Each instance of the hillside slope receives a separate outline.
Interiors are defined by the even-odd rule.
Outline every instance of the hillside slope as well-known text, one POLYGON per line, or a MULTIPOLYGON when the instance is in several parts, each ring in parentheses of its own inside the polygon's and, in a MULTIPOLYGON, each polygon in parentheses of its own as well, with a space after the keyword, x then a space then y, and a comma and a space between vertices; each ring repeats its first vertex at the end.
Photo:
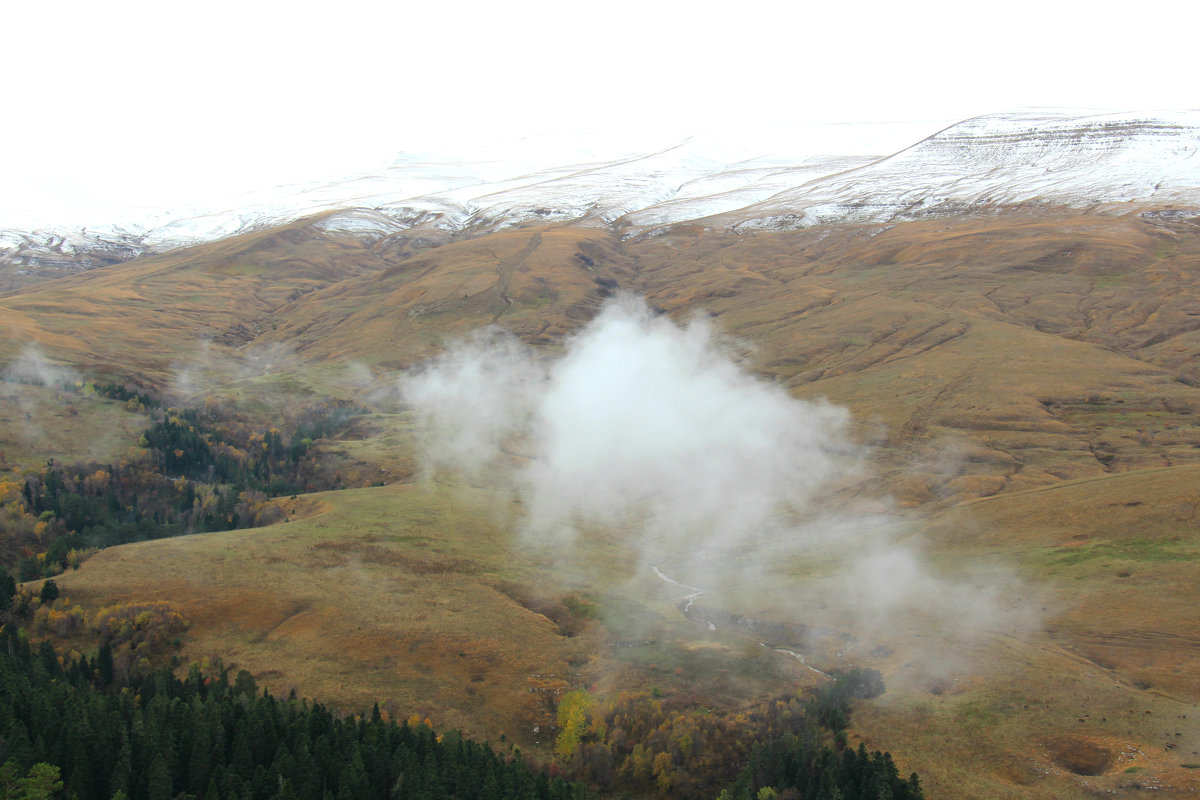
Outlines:
POLYGON ((1142 115, 1118 114, 1080 116, 1042 112, 982 116, 961 122, 887 158, 833 175, 818 178, 735 213, 739 226, 772 227, 781 224, 899 220, 982 212, 1005 207, 1065 207, 1083 210, 1140 203, 1194 205, 1200 184, 1200 136, 1197 111, 1142 115))
MULTIPOLYGON (((716 229, 778 229, 858 222, 874 223, 1028 208, 1064 208, 1125 213, 1144 207, 1200 209, 1200 111, 1095 114, 1061 109, 993 114, 965 120, 894 153, 866 150, 845 130, 838 140, 801 128, 783 151, 747 150, 747 145, 700 137, 655 150, 595 153, 585 160, 567 160, 561 142, 524 140, 468 160, 405 155, 381 170, 297 186, 276 187, 236 198, 225 207, 112 211, 76 227, 0 221, 0 293, 47 276, 58 276, 334 212, 327 228, 378 238, 408 231, 410 236, 473 236, 534 222, 577 222, 632 236, 666 225, 700 220, 716 229)), ((574 159, 583 158, 575 148, 565 150, 574 159)))
MULTIPOLYGON (((1152 784, 1162 796, 1186 797, 1200 756, 1195 618, 1198 558, 1200 364, 1200 224, 1193 216, 1148 212, 1120 216, 1046 212, 736 233, 688 223, 629 237, 596 225, 529 224, 475 236, 357 235, 320 217, 15 290, 0 299, 4 351, 11 360, 33 343, 50 363, 156 387, 176 402, 198 406, 209 396, 255 419, 272 422, 324 397, 350 401, 367 411, 321 451, 400 482, 281 502, 290 521, 268 528, 149 542, 105 550, 58 580, 67 596, 90 607, 136 598, 169 600, 192 621, 181 648, 188 659, 220 656, 247 668, 275 692, 295 688, 349 708, 376 697, 486 738, 504 737, 547 754, 554 699, 567 687, 628 688, 729 705, 822 682, 819 671, 857 664, 881 669, 890 692, 863 710, 854 735, 920 772, 932 797, 1074 797, 1093 791, 1131 797, 1152 784), (491 473, 412 481, 420 446, 394 385, 403 372, 483 325, 503 327, 549 360, 617 292, 632 292, 675 320, 709 316, 745 369, 796 396, 848 407, 867 465, 826 491, 833 504, 887 508, 928 562, 959 583, 999 587, 988 601, 1023 624, 987 625, 957 643, 911 618, 883 631, 856 615, 835 562, 854 553, 791 553, 748 582, 734 559, 706 572, 683 559, 639 560, 637 525, 592 526, 573 548, 521 549, 522 503, 491 473), (704 617, 680 613, 682 593, 699 587, 704 617)), ((516 464, 529 456, 517 442, 504 455, 516 464)))

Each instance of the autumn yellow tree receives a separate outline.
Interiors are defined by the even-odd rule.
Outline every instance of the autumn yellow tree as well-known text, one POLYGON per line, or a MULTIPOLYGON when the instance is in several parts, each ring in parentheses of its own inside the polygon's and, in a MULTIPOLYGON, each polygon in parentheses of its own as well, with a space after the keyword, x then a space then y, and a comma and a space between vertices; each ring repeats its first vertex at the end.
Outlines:
POLYGON ((564 763, 569 761, 574 754, 583 735, 587 729, 589 713, 596 703, 596 699, 585 690, 580 689, 567 692, 560 701, 557 711, 557 720, 560 731, 555 746, 555 754, 564 763))

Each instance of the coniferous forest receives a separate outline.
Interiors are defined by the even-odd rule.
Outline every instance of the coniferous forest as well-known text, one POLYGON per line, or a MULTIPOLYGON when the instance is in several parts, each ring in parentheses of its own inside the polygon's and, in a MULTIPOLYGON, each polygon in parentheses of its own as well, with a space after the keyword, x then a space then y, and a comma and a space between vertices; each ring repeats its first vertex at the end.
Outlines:
MULTIPOLYGON (((588 797, 588 787, 561 778, 557 762, 550 772, 532 767, 515 748, 505 756, 452 732, 441 735, 417 719, 401 724, 385 719, 377 706, 365 715, 339 715, 318 703, 290 697, 283 700, 259 691, 251 674, 241 670, 232 681, 224 668, 205 675, 194 665, 182 680, 167 670, 149 673, 114 671, 112 647, 105 643, 93 658, 63 659, 46 639, 34 648, 23 630, 9 623, 0 630, 0 793, 15 800, 48 800, 59 795, 74 800, 167 800, 366 800, 378 798, 465 798, 540 800, 588 797)), ((586 743, 566 765, 566 776, 586 780, 609 796, 714 796, 717 787, 733 778, 719 795, 722 800, 761 800, 765 798, 884 798, 918 800, 924 797, 916 774, 903 780, 889 754, 824 745, 821 733, 845 724, 851 699, 861 695, 862 676, 849 673, 798 709, 780 701, 750 714, 741 725, 721 724, 724 733, 744 735, 744 764, 713 763, 697 782, 681 764, 667 770, 670 750, 655 758, 655 782, 642 787, 635 766, 627 776, 596 780, 594 760, 604 743, 586 743)), ((634 754, 648 752, 639 743, 634 754)))
POLYGON ((0 632, 0 787, 2 797, 32 799, 31 792, 54 784, 36 780, 56 771, 62 786, 49 794, 79 800, 169 800, 183 796, 208 800, 366 800, 373 798, 512 798, 539 800, 584 797, 583 788, 532 769, 519 757, 502 758, 488 747, 450 733, 440 736, 424 724, 399 724, 383 719, 377 708, 365 716, 337 716, 322 705, 292 698, 281 700, 259 691, 248 672, 240 672, 231 683, 226 670, 204 676, 196 667, 181 681, 167 670, 118 682, 114 676, 111 652, 102 647, 94 660, 61 661, 47 641, 35 649, 9 625, 0 632))
POLYGON ((60 387, 63 391, 85 391, 124 402, 128 407, 149 414, 151 422, 139 438, 140 458, 109 463, 59 463, 51 458, 42 469, 26 470, 21 481, 0 481, 0 527, 5 534, 0 544, 0 564, 15 566, 20 581, 52 576, 76 565, 94 549, 132 542, 195 533, 253 527, 280 521, 282 513, 269 499, 328 488, 308 452, 313 443, 345 425, 356 409, 334 406, 309 410, 286 438, 277 428, 259 429, 218 408, 180 409, 165 407, 143 392, 116 384, 87 384, 84 388, 60 387))

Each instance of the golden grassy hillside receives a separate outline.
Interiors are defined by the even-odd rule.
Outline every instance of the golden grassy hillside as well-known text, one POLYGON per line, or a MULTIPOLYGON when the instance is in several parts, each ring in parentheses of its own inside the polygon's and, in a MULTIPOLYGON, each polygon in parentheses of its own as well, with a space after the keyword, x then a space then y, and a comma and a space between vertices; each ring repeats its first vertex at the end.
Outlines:
MULTIPOLYGON (((348 709, 377 700, 402 716, 415 712, 496 742, 501 737, 547 753, 554 697, 568 686, 640 687, 726 705, 820 681, 813 671, 734 625, 711 632, 678 614, 677 593, 637 563, 623 528, 590 530, 580 553, 523 548, 514 530, 520 507, 484 479, 416 483, 411 423, 387 390, 396 374, 478 327, 495 324, 540 347, 555 350, 617 289, 635 292, 678 320, 706 312, 738 345, 746 366, 802 398, 824 397, 851 410, 870 465, 843 494, 895 509, 931 564, 962 581, 1006 575, 994 603, 1024 620, 950 640, 913 623, 880 630, 857 621, 821 559, 780 561, 751 587, 714 575, 704 602, 718 612, 782 624, 822 624, 812 663, 829 668, 855 663, 881 669, 890 692, 856 712, 854 735, 895 755, 902 770, 918 770, 930 797, 1073 798, 1091 795, 1189 797, 1200 777, 1200 448, 1200 224, 1112 216, 1012 214, 984 218, 737 234, 681 225, 627 240, 599 228, 563 226, 519 228, 435 245, 324 234, 305 222, 39 284, 0 298, 4 350, 15 355, 28 342, 86 374, 128 376, 180 392, 179 371, 201 361, 187 398, 214 394, 264 418, 325 397, 352 399, 371 410, 321 451, 375 482, 400 481, 284 502, 291 520, 272 527, 151 542, 105 550, 59 581, 72 600, 96 606, 122 600, 169 600, 192 621, 181 650, 188 660, 217 656, 252 671, 272 691, 298 690, 348 709)), ((0 436, 15 442, 16 416, 7 412, 0 436)), ((95 425, 120 429, 113 409, 95 425)))
POLYGON ((144 380, 162 381, 204 341, 233 352, 250 344, 274 322, 277 311, 298 297, 342 279, 384 267, 366 243, 325 236, 303 221, 279 228, 252 233, 36 284, 0 298, 5 323, 0 332, 5 351, 16 355, 28 342, 38 342, 50 357, 80 366, 93 374, 120 377, 131 374, 144 380))

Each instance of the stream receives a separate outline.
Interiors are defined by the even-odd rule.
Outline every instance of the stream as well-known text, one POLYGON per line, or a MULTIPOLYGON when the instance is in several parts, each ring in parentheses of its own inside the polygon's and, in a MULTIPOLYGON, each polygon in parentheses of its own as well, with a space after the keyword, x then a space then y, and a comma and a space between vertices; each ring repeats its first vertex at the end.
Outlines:
MULTIPOLYGON (((679 599, 678 606, 687 619, 704 623, 710 631, 716 632, 717 628, 714 622, 689 614, 695 602, 705 592, 701 588, 682 583, 667 575, 655 564, 652 569, 656 576, 665 582, 688 592, 679 599)), ((773 647, 765 642, 759 642, 760 646, 771 649, 775 652, 790 656, 798 660, 802 666, 826 678, 833 679, 830 675, 812 666, 807 664, 805 655, 790 649, 773 647)))
MULTIPOLYGON (((664 581, 687 591, 689 593, 680 598, 682 602, 679 606, 686 618, 693 619, 689 616, 689 612, 695 601, 699 597, 704 593, 704 590, 697 587, 687 585, 673 579, 662 572, 658 566, 653 566, 652 569, 657 576, 664 581)), ((716 631, 717 629, 714 623, 707 620, 697 618, 697 621, 705 623, 710 631, 716 631)))
POLYGON ((806 663, 805 655, 789 649, 772 647, 766 643, 759 642, 760 646, 766 647, 771 649, 775 652, 789 655, 797 659, 802 666, 826 678, 833 680, 832 676, 806 663))

